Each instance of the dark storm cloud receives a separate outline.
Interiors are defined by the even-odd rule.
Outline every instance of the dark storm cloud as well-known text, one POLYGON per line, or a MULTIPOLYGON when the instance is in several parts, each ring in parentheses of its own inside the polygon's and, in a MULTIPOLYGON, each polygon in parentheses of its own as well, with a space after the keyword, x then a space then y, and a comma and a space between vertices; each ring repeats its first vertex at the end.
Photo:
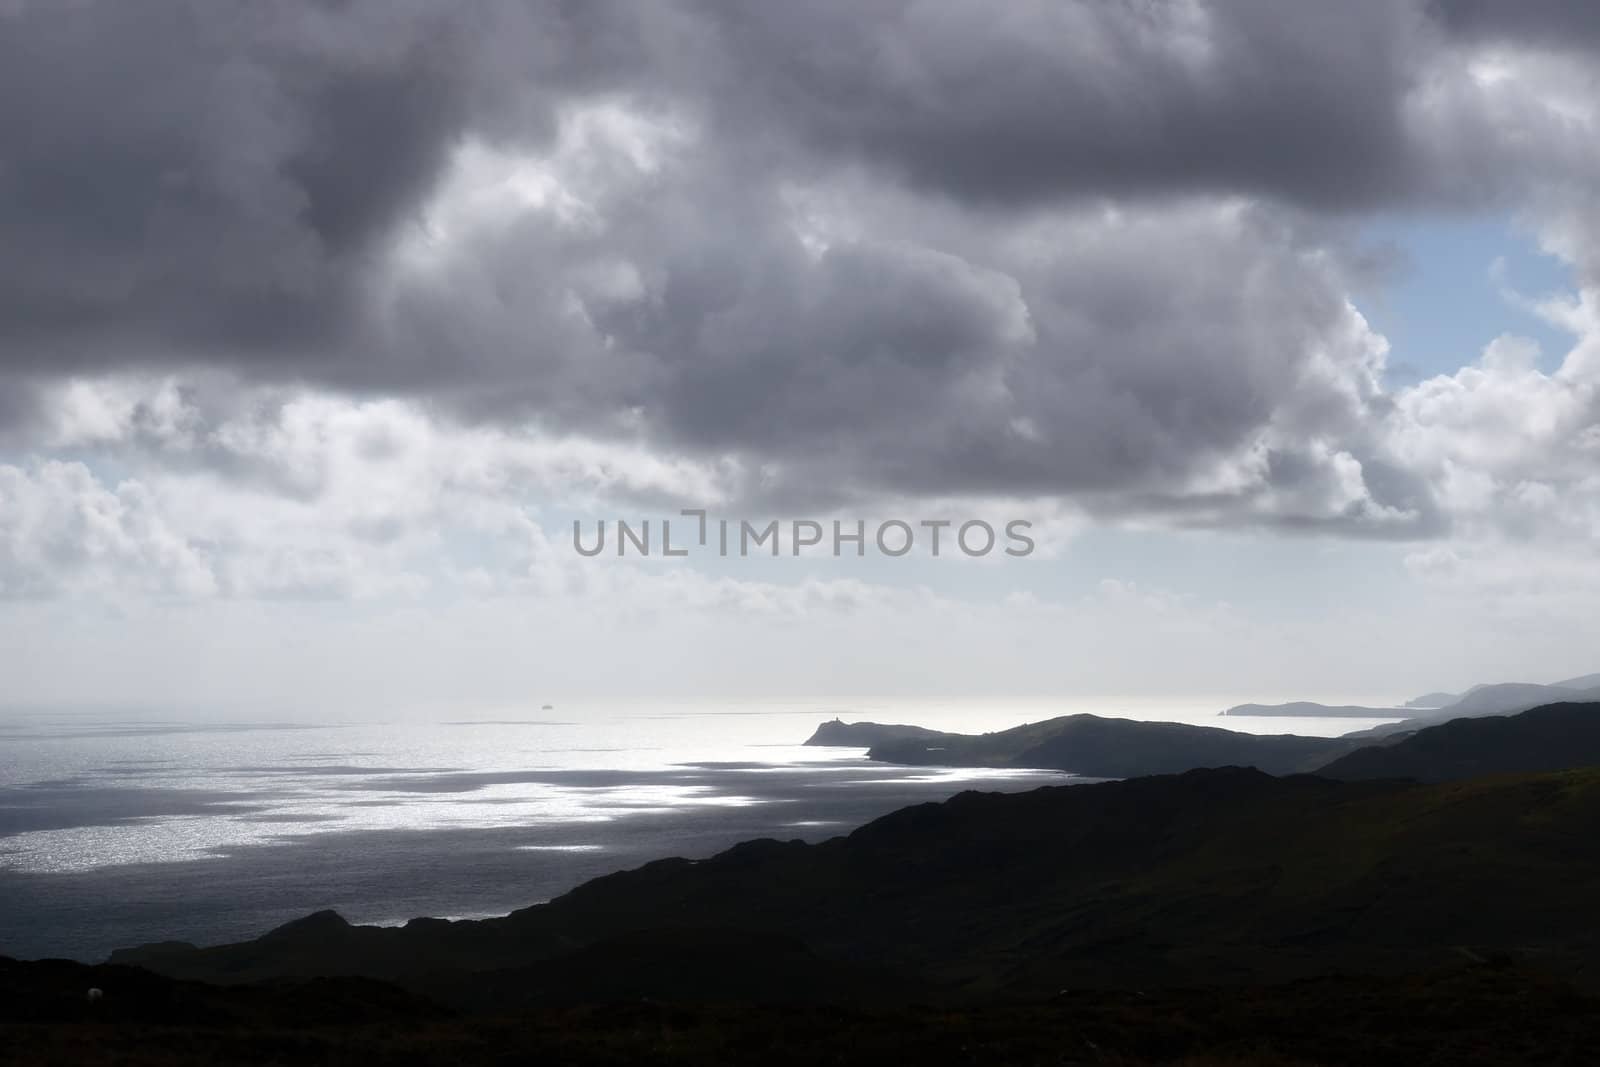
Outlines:
POLYGON ((1600 42, 1600 6, 1577 0, 1432 0, 1430 11, 1455 33, 1492 40, 1508 38, 1559 47, 1588 47, 1600 42))
POLYGON ((151 358, 168 345, 204 347, 232 355, 267 344, 285 358, 328 327, 359 276, 359 258, 426 184, 461 116, 451 46, 427 33, 427 20, 350 31, 393 36, 390 41, 318 41, 310 24, 271 23, 228 5, 157 3, 132 4, 33 3, 6 19, 0 37, 0 243, 0 314, 8 362, 55 368, 115 360, 101 347, 115 347, 127 358, 151 358))
POLYGON ((979 5, 829 4, 690 7, 677 19, 640 4, 214 3, 156 0, 147 4, 34 2, 0 18, 0 322, 7 365, 58 368, 128 359, 242 359, 265 347, 274 361, 335 361, 375 246, 406 221, 456 138, 475 127, 536 144, 549 131, 551 108, 573 93, 647 88, 709 106, 749 142, 798 139, 832 152, 882 161, 914 181, 991 202, 1080 190, 1232 188, 1337 204, 1400 189, 1408 159, 1393 105, 1404 81, 1395 51, 1409 36, 1391 4, 1308 8, 1290 20, 1265 3, 1228 3, 1186 22, 1185 6, 1021 5, 996 13, 979 5))
POLYGON ((1289 517, 1429 512, 1427 489, 1382 457, 1371 427, 1385 415, 1369 339, 1345 302, 1342 267, 1306 237, 1380 207, 1484 204, 1518 191, 1532 166, 1580 176, 1590 161, 1557 121, 1531 112, 1486 116, 1470 84, 1439 87, 1434 64, 1464 42, 1582 36, 1588 23, 1562 6, 1392 2, 908 3, 709 4, 512 2, 50 3, 15 4, 0 15, 0 369, 0 420, 26 426, 29 388, 67 371, 208 367, 250 378, 421 396, 462 418, 531 418, 555 430, 637 437, 693 453, 747 459, 768 494, 829 498, 858 492, 1125 493, 1128 501, 1288 500, 1289 517), (434 201, 465 146, 527 162, 581 204, 578 223, 545 206, 435 233, 434 201), (601 137, 562 173, 562 121, 580 107, 614 106, 668 137, 654 162, 601 137), (1341 455, 1372 470, 1362 500, 1339 502, 1341 455))
POLYGON ((511 129, 533 143, 549 135, 552 101, 595 80, 608 84, 638 60, 607 26, 601 5, 442 4, 412 0, 348 0, 278 4, 154 0, 134 4, 47 0, 0 12, 0 352, 10 367, 56 370, 121 362, 264 360, 278 365, 336 361, 376 253, 431 186, 452 144, 473 124, 511 129))
POLYGON ((629 411, 632 431, 702 454, 736 454, 760 463, 758 483, 744 487, 779 502, 835 503, 855 492, 1022 494, 1117 491, 1138 483, 1178 493, 1195 467, 1226 462, 1287 410, 1295 423, 1287 437, 1356 433, 1380 401, 1368 376, 1366 337, 1343 299, 1338 272, 1300 245, 1282 212, 1181 201, 1123 214, 1092 206, 1075 214, 975 224, 957 209, 936 210, 914 200, 866 206, 877 232, 810 249, 767 186, 723 183, 716 161, 701 158, 668 178, 644 178, 649 196, 625 179, 594 205, 613 224, 556 241, 543 224, 497 234, 490 255, 505 266, 505 307, 445 288, 445 299, 400 300, 387 353, 435 395, 456 391, 450 376, 469 366, 473 382, 499 384, 471 401, 487 411, 532 411, 564 430, 592 429, 611 413, 629 411), (585 280, 605 263, 627 263, 639 286, 621 298, 585 280), (433 343, 415 343, 421 329, 473 340, 442 362, 433 343), (683 232, 684 220, 715 220, 697 236, 683 232), (562 297, 575 300, 582 314, 562 313, 562 297))
POLYGON ((734 73, 722 106, 752 131, 779 120, 821 150, 873 161, 917 185, 995 206, 1097 192, 1134 193, 1217 190, 1265 194, 1320 207, 1347 208, 1413 194, 1421 179, 1397 104, 1409 87, 1422 38, 1408 6, 1387 0, 1294 5, 1291 12, 1278 0, 1151 4, 1025 2, 1000 5, 965 3, 874 3, 828 0, 805 5, 717 5, 734 73))

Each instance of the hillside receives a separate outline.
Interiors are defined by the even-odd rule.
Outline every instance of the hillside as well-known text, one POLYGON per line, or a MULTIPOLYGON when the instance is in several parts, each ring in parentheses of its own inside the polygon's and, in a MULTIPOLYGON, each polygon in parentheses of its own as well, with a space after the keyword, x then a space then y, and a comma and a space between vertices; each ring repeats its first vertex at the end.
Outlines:
POLYGON ((1276 774, 1303 772, 1359 747, 1359 742, 1292 735, 1256 735, 1216 728, 1172 723, 1154 723, 1083 714, 1066 716, 981 735, 930 732, 914 727, 835 723, 825 724, 806 744, 828 744, 869 747, 869 759, 913 765, 1012 767, 1054 769, 1094 778, 1127 777, 1174 773, 1202 767, 1251 766, 1276 774))
POLYGON ((1418 730, 1393 743, 1366 747, 1338 758, 1318 770, 1317 774, 1342 779, 1406 778, 1434 782, 1468 778, 1485 774, 1530 773, 1600 765, 1600 703, 1557 703, 1509 716, 1462 718, 1418 730))
MULTIPOLYGON (((157 948, 118 955, 174 976, 219 981, 333 973, 389 978, 457 1004, 504 994, 506 969, 516 969, 515 990, 559 981, 571 956, 654 931, 726 931, 739 944, 755 937, 797 946, 789 954, 760 952, 740 970, 770 984, 792 967, 799 976, 864 976, 883 991, 933 984, 953 991, 1024 994, 1065 988, 1263 982, 1329 972, 1415 970, 1503 952, 1574 972, 1600 964, 1600 934, 1588 919, 1600 878, 1600 770, 1432 786, 1269 775, 1235 768, 1005 795, 965 793, 947 802, 907 808, 826 843, 750 841, 707 860, 667 860, 592 881, 564 896, 501 919, 470 922, 416 921, 401 929, 351 927, 331 914, 244 944, 207 949, 157 948)), ((701 980, 696 968, 726 969, 726 963, 679 952, 674 966, 655 963, 661 994, 701 980)))

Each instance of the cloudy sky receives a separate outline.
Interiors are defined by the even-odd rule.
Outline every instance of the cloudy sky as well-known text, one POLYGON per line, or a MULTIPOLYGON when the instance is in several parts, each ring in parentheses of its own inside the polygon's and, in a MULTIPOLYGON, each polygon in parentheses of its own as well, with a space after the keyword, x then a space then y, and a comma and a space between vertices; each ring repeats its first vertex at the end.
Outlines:
POLYGON ((0 0, 0 674, 11 706, 132 706, 361 713, 575 699, 1396 697, 1478 681, 1551 679, 1600 669, 1600 6, 1560 0, 1081 0, 816 0, 803 4, 498 0, 0 0), (572 550, 572 521, 657 518, 686 507, 738 518, 1028 518, 1040 547, 1032 557, 583 558, 572 550))

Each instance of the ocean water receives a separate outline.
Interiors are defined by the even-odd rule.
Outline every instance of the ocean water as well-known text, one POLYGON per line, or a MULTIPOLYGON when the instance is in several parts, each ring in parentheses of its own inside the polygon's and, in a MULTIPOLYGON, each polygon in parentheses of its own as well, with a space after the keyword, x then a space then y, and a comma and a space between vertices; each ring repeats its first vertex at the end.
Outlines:
MULTIPOLYGON (((754 836, 824 840, 907 804, 943 799, 965 789, 1018 790, 1074 781, 1069 775, 1034 771, 908 768, 871 763, 861 750, 802 746, 818 723, 835 716, 967 731, 1000 729, 1063 711, 989 705, 567 706, 425 721, 237 721, 212 718, 16 712, 0 715, 0 955, 100 960, 114 948, 173 938, 207 944, 248 938, 315 910, 333 907, 353 922, 388 924, 418 916, 477 917, 502 914, 552 897, 593 877, 667 856, 703 857, 754 836)), ((1198 722, 1261 733, 1339 734, 1388 720, 1218 719, 1208 707, 1127 707, 1108 710, 1135 718, 1198 722)))

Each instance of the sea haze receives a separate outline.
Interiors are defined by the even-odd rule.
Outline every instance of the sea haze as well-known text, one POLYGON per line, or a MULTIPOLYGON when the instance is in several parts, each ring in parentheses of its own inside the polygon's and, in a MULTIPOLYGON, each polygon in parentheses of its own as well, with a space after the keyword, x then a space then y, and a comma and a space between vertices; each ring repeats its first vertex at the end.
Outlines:
MULTIPOLYGON (((73 714, 11 714, 0 720, 0 956, 101 959, 113 948, 169 938, 208 943, 246 938, 315 910, 334 907, 355 923, 399 923, 416 916, 475 917, 499 914, 549 898, 598 875, 666 856, 702 857, 754 836, 821 840, 905 805, 944 798, 963 789, 1018 790, 1079 779, 1053 772, 909 768, 870 763, 861 750, 801 746, 819 721, 832 717, 907 722, 965 731, 996 729, 1062 712, 1057 708, 772 706, 766 707, 560 708, 422 722, 238 722, 73 714)), ((1215 718, 1214 710, 1142 709, 1129 717, 1177 719, 1254 732, 1335 734, 1371 725, 1357 720, 1215 718)))

